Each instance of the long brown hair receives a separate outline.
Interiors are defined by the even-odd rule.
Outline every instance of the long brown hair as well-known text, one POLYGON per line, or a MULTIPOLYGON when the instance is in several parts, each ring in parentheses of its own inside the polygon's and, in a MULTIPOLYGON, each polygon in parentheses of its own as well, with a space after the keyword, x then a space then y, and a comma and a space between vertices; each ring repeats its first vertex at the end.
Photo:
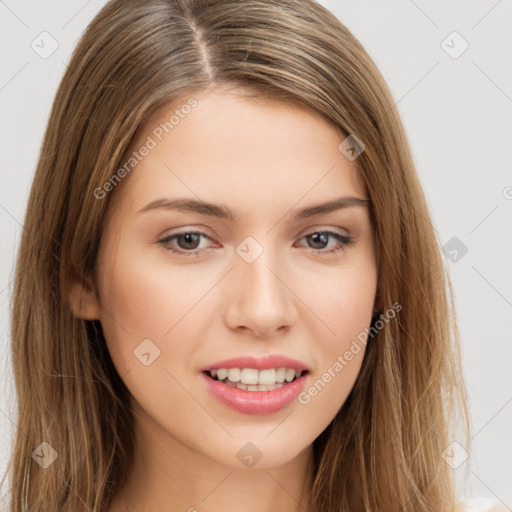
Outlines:
POLYGON ((457 492, 450 467, 442 453, 455 438, 457 421, 464 427, 464 443, 469 446, 469 424, 451 285, 403 127, 387 85, 361 44, 333 14, 312 0, 146 0, 114 0, 107 3, 84 32, 72 56, 54 100, 30 194, 17 262, 11 313, 12 357, 17 399, 16 429, 10 462, 10 511, 104 512, 124 479, 134 448, 129 393, 110 358, 99 322, 77 318, 68 299, 70 282, 84 282, 94 271, 103 222, 113 191, 99 200, 95 191, 114 176, 136 132, 162 104, 215 85, 228 86, 284 101, 297 101, 315 110, 346 136, 355 135, 365 146, 356 162, 370 198, 378 258, 377 310, 383 312, 399 302, 402 310, 370 339, 355 387, 333 421, 314 442, 314 476, 310 499, 310 511, 454 512, 457 492), (36 448, 51 453, 50 446, 59 455, 55 462, 43 470, 32 455, 36 448))

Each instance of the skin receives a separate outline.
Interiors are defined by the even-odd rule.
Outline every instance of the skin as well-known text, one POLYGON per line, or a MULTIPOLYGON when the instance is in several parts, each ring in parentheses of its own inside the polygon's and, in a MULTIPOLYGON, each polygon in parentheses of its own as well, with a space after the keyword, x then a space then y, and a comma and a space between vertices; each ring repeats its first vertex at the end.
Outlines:
MULTIPOLYGON (((136 447, 134 464, 108 512, 217 511, 234 510, 243 502, 245 512, 279 510, 286 512, 304 510, 307 503, 304 491, 311 486, 312 443, 334 418, 354 385, 363 360, 365 345, 352 359, 307 405, 295 401, 280 411, 264 415, 243 414, 230 409, 211 396, 200 377, 200 368, 220 360, 245 355, 283 354, 308 364, 311 370, 305 389, 309 388, 371 323, 377 283, 374 231, 367 206, 349 207, 297 221, 292 219, 293 211, 343 196, 368 197, 355 163, 349 160, 337 149, 344 137, 318 113, 297 104, 248 98, 222 87, 195 94, 198 104, 113 190, 94 275, 86 287, 75 286, 71 296, 83 302, 82 318, 100 320, 113 362, 132 395, 135 418, 136 447), (237 222, 186 211, 159 209, 136 213, 153 199, 185 197, 226 205, 240 218, 237 222), (160 349, 160 355, 147 367, 134 356, 134 349, 148 337, 160 349), (235 250, 250 235, 264 250, 251 264, 244 260, 235 250), (236 455, 248 441, 255 445, 262 455, 255 467, 247 468, 236 455), (327 230, 352 237, 354 243, 345 247, 333 237, 316 239, 306 235, 327 230), (178 237, 164 247, 157 241, 172 234, 199 231, 207 235, 198 239, 178 237), (171 252, 169 247, 184 251, 183 256, 171 252), (339 251, 327 255, 327 250, 338 247, 339 251)), ((176 108, 185 103, 186 99, 162 106, 137 132, 132 148, 139 148, 158 124, 169 119, 176 108)))

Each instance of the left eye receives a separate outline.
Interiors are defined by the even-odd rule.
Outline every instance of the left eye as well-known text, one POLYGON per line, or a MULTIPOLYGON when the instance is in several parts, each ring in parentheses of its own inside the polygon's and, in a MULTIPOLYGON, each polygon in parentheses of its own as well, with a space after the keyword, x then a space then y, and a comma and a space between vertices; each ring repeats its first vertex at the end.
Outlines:
MULTIPOLYGON (((196 255, 201 249, 198 250, 198 244, 201 237, 210 239, 205 233, 199 232, 183 232, 168 236, 158 241, 159 244, 172 252, 184 255, 196 255), (185 247, 181 243, 181 248, 177 249, 170 245, 173 240, 184 242, 185 247)), ((353 243, 353 238, 331 231, 315 231, 304 236, 303 239, 309 239, 314 244, 327 245, 329 239, 334 239, 338 241, 338 245, 328 250, 324 250, 325 247, 319 248, 312 248, 315 253, 329 254, 336 252, 353 243)))
POLYGON ((327 244, 328 238, 334 239, 338 241, 338 245, 328 250, 324 250, 313 248, 315 252, 319 252, 323 254, 328 254, 333 253, 339 251, 352 244, 353 240, 351 237, 344 235, 331 231, 317 231, 309 234, 302 238, 304 238, 312 240, 314 244, 320 243, 321 244, 327 244))

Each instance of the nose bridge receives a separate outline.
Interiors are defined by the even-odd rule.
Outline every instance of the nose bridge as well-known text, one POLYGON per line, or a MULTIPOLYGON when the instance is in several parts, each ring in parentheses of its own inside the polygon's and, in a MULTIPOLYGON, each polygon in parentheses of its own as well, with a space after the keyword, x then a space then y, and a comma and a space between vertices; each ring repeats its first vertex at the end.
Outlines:
POLYGON ((236 249, 239 259, 236 264, 241 281, 242 288, 245 285, 252 296, 258 296, 262 299, 281 296, 283 291, 283 283, 274 275, 280 271, 278 270, 282 265, 278 261, 278 252, 271 247, 270 236, 265 237, 265 245, 252 236, 249 236, 240 243, 236 249))
POLYGON ((270 236, 260 238, 265 238, 265 245, 252 236, 247 236, 236 248, 236 256, 234 262, 233 284, 234 288, 229 316, 232 326, 245 326, 257 331, 266 332, 277 329, 294 321, 292 295, 285 285, 286 277, 281 275, 284 263, 278 252, 271 247, 270 236))

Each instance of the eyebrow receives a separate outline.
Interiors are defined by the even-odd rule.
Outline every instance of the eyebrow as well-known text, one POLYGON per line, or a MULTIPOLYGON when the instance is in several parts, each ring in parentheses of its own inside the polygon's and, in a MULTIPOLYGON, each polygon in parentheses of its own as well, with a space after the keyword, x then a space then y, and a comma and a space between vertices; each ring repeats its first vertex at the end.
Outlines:
MULTIPOLYGON (((156 209, 191 211, 202 215, 206 215, 235 222, 239 222, 239 217, 234 215, 230 209, 222 205, 210 203, 190 198, 160 198, 152 201, 136 212, 137 213, 147 212, 156 209)), ((309 206, 295 212, 293 220, 299 220, 349 207, 366 207, 370 200, 351 196, 343 196, 320 204, 309 206)))

